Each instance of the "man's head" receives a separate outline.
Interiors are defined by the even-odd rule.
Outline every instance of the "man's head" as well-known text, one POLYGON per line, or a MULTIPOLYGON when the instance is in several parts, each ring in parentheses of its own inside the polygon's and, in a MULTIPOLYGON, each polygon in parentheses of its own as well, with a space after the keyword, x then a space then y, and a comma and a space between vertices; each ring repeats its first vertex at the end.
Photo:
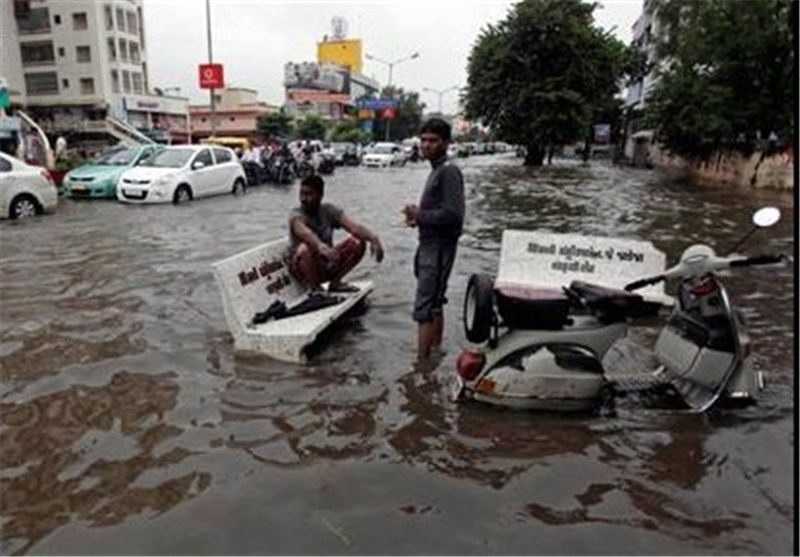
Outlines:
POLYGON ((429 118, 423 125, 420 134, 420 143, 423 156, 427 159, 432 160, 436 160, 446 155, 447 147, 451 138, 451 127, 446 121, 440 118, 429 118))
POLYGON ((318 210, 324 194, 324 180, 318 175, 314 174, 305 178, 301 182, 301 186, 299 192, 300 203, 304 210, 314 212, 318 210))

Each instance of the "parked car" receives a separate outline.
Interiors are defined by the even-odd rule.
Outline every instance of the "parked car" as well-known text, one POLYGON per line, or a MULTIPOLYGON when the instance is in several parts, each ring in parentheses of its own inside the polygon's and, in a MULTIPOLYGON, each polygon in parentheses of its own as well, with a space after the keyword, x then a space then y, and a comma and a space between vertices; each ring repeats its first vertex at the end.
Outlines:
POLYGON ((56 187, 47 170, 40 167, 30 165, 20 160, 0 152, 0 218, 19 219, 54 211, 58 201, 58 195, 56 187))
POLYGON ((246 180, 244 169, 231 149, 222 147, 199 145, 168 146, 122 174, 117 185, 117 200, 130 203, 181 203, 200 197, 226 193, 238 193, 244 191, 246 180))
POLYGON ((352 166, 357 166, 359 163, 358 149, 355 143, 340 142, 330 143, 330 151, 333 153, 335 165, 340 166, 345 165, 352 166))
POLYGON ((71 170, 66 175, 62 183, 62 188, 65 196, 73 198, 115 198, 117 184, 122 173, 139 163, 154 153, 164 148, 162 145, 149 144, 136 147, 130 147, 120 146, 113 148, 94 160, 71 170))
POLYGON ((393 143, 383 143, 377 143, 371 148, 367 152, 362 159, 362 164, 367 167, 383 168, 393 166, 405 166, 406 158, 402 148, 398 145, 393 143))

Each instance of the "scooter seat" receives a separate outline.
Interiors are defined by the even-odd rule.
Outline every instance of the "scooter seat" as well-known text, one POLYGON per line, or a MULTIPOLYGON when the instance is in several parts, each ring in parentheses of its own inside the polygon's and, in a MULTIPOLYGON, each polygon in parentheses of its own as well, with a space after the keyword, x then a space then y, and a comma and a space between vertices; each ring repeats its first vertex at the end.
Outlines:
POLYGON ((494 295, 498 311, 504 324, 510 328, 525 329, 561 329, 567 321, 569 306, 569 299, 562 291, 551 288, 545 288, 508 284, 495 284, 494 295))
POLYGON ((654 314, 660 305, 644 301, 641 295, 632 292, 576 280, 571 282, 568 288, 568 292, 580 299, 585 306, 601 321, 606 322, 622 321, 627 318, 638 317, 654 314))

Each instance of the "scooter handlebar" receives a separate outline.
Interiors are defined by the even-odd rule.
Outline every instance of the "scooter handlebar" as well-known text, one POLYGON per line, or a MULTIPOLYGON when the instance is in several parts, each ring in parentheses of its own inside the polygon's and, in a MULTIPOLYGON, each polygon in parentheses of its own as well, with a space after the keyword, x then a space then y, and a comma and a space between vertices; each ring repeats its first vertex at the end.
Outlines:
POLYGON ((764 254, 731 261, 730 266, 731 268, 755 265, 766 265, 784 262, 786 259, 785 255, 781 254, 776 255, 772 254, 764 254))
POLYGON ((629 291, 633 291, 644 287, 661 282, 666 278, 663 274, 656 276, 638 280, 630 283, 624 286, 624 290, 629 291))

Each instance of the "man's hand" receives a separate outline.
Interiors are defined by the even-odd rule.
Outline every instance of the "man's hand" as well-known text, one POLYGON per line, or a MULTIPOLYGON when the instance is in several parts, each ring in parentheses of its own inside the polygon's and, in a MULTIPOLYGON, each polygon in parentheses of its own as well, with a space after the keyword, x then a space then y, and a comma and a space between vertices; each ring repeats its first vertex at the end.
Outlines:
POLYGON ((413 227, 417 226, 417 218, 419 211, 419 206, 411 204, 413 205, 406 205, 402 211, 404 215, 405 219, 405 224, 410 227, 413 227))
POLYGON ((375 236, 370 242, 370 252, 377 262, 381 263, 384 257, 384 251, 379 239, 375 236))
POLYGON ((333 248, 321 242, 320 243, 317 248, 318 253, 326 262, 330 262, 334 255, 333 248))

